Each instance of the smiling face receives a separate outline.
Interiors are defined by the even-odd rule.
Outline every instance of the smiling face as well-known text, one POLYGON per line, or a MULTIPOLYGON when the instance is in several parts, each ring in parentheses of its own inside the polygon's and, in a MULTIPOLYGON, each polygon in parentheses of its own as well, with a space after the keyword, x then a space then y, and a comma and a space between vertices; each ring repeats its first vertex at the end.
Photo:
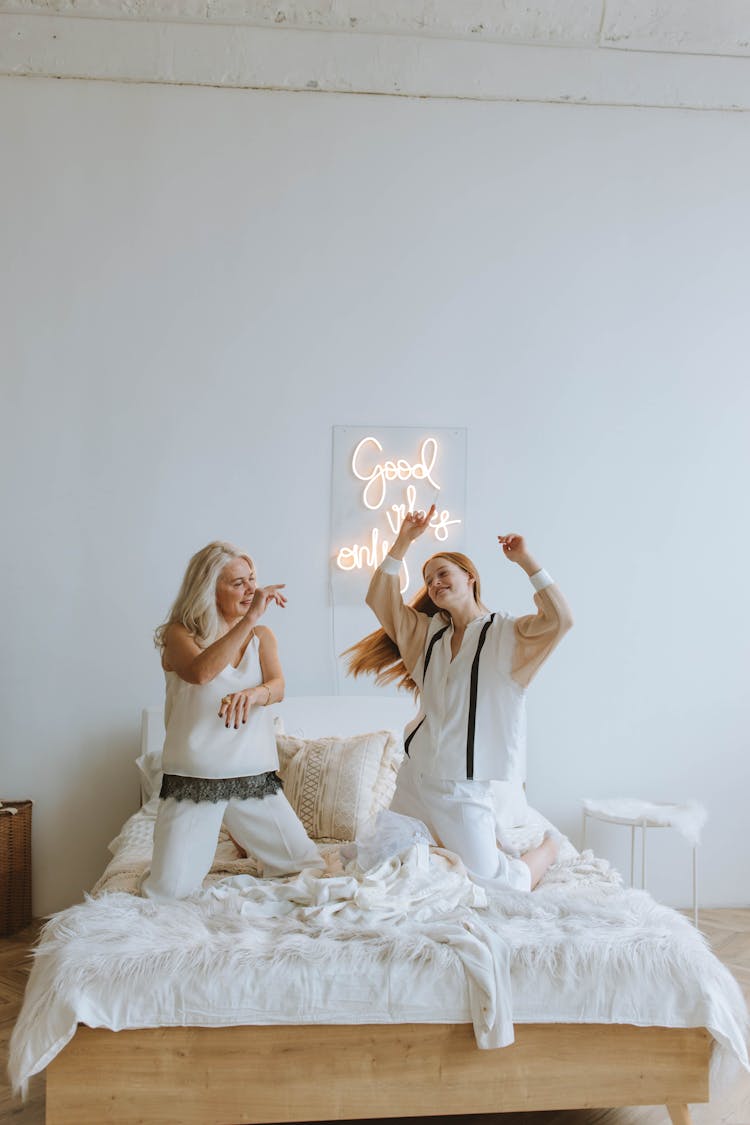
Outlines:
POLYGON ((464 604, 468 601, 475 603, 474 578, 459 566, 445 557, 436 556, 425 563, 424 578, 428 594, 433 602, 438 608, 450 611, 451 608, 464 604))
POLYGON ((228 624, 232 624, 245 615, 248 610, 257 586, 255 571, 246 558, 232 559, 222 570, 216 583, 216 602, 219 613, 228 624))

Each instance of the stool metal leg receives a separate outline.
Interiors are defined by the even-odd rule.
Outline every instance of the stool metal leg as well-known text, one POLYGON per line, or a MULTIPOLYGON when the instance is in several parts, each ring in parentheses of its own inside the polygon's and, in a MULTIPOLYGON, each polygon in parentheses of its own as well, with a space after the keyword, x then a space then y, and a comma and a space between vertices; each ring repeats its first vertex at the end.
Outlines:
POLYGON ((635 854, 635 824, 631 828, 631 846, 630 869, 630 885, 632 889, 634 886, 634 876, 635 854))
POLYGON ((697 845, 694 845, 693 850, 693 908, 694 924, 697 929, 698 927, 698 916, 697 883, 697 845))
POLYGON ((646 890, 646 837, 647 827, 645 821, 642 824, 642 862, 641 883, 642 889, 646 890))

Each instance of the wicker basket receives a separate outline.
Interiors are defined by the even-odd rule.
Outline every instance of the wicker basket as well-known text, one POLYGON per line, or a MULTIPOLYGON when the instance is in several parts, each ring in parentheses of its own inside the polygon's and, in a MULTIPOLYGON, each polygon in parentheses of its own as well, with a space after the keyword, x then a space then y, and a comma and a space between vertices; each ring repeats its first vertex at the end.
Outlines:
POLYGON ((0 805, 0 937, 12 934, 28 925, 32 918, 31 895, 31 848, 32 802, 28 800, 15 801, 3 801, 0 805), (11 808, 17 809, 15 813, 9 812, 11 808))

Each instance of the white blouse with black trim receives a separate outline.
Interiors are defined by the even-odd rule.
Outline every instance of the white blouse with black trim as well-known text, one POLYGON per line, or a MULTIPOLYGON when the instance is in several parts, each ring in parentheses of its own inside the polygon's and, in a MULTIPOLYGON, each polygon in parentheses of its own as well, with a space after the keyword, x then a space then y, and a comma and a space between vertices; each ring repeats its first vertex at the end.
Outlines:
MULTIPOLYGON (((405 729, 405 745, 411 761, 421 774, 445 780, 524 780, 526 768, 526 736, 525 689, 513 680, 511 673, 516 636, 513 617, 500 611, 477 618, 468 624, 456 657, 451 661, 452 624, 440 613, 430 620, 424 651, 412 675, 420 688, 420 713, 405 729)), ((530 577, 535 590, 541 591, 554 582, 546 571, 542 570, 530 577)), ((401 562, 388 555, 380 567, 381 573, 398 576, 401 562)))

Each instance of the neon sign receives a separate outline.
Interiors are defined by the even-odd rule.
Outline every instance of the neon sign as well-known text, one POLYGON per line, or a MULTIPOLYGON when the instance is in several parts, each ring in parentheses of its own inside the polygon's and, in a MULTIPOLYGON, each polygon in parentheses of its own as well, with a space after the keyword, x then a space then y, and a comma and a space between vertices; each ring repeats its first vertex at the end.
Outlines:
MULTIPOLYGON (((368 435, 358 442, 351 458, 350 466, 353 476, 364 485, 360 495, 361 506, 369 513, 383 513, 388 527, 371 526, 365 536, 365 541, 341 547, 336 556, 336 567, 343 572, 377 568, 386 556, 401 527, 407 513, 416 509, 428 510, 433 502, 436 510, 428 525, 435 539, 442 543, 449 539, 451 527, 462 524, 460 519, 452 518, 449 509, 438 507, 441 487, 436 478, 440 447, 436 437, 427 437, 422 440, 417 457, 413 462, 404 457, 378 460, 377 455, 383 453, 383 446, 375 436, 368 435), (387 505, 390 484, 395 484, 404 499, 387 505), (430 490, 428 500, 424 494, 426 489, 430 490), (400 486, 407 482, 407 487, 402 490, 400 486)), ((404 561, 401 592, 405 594, 409 584, 409 571, 404 561)))
POLYGON ((363 447, 372 443, 380 453, 384 449, 376 437, 368 436, 361 440, 355 450, 352 458, 351 467, 356 478, 367 482, 362 495, 363 504, 372 511, 380 508, 385 498, 387 482, 392 480, 427 479, 434 488, 439 490, 439 486, 433 479, 431 475, 438 453, 438 442, 433 438, 426 438, 422 443, 420 450, 420 460, 413 465, 403 458, 394 461, 388 460, 374 465, 369 474, 360 471, 359 458, 363 447), (373 501, 369 494, 373 484, 379 489, 378 499, 373 501))

